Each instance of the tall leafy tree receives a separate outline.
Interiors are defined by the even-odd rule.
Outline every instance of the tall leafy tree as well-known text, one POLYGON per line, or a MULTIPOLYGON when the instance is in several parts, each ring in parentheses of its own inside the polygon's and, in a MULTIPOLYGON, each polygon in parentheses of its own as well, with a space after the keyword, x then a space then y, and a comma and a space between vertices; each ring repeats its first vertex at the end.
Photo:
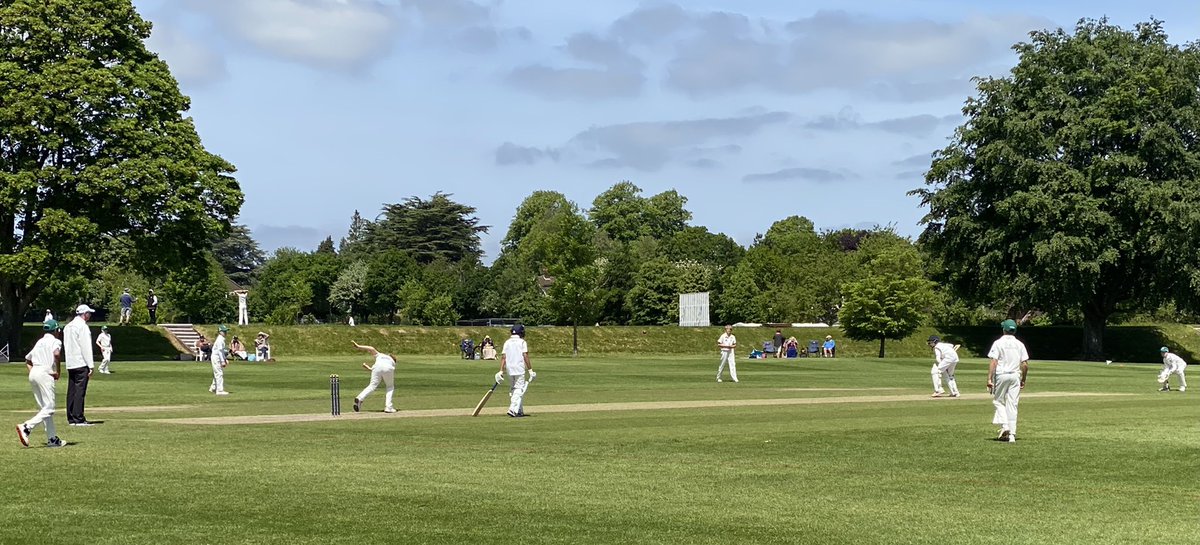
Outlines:
POLYGON ((631 242, 643 237, 661 239, 683 230, 693 216, 685 207, 688 200, 673 189, 647 198, 641 196, 642 190, 632 182, 622 181, 597 196, 587 215, 598 229, 614 240, 622 242, 631 242))
POLYGON ((422 264, 429 263, 437 259, 445 259, 452 262, 481 260, 480 234, 488 232, 488 227, 479 225, 474 208, 451 200, 451 195, 439 192, 427 200, 413 196, 397 204, 386 205, 380 219, 368 225, 364 244, 369 251, 374 252, 390 249, 399 249, 407 252, 422 264))
POLYGON ((206 250, 213 239, 225 232, 242 204, 242 193, 231 175, 235 167, 204 149, 190 118, 184 116, 190 105, 166 65, 144 46, 152 26, 138 15, 130 0, 87 1, 67 0, 12 0, 0 3, 0 312, 5 320, 3 331, 12 345, 19 346, 20 318, 49 282, 52 272, 63 268, 89 271, 108 237, 121 236, 136 248, 140 261, 167 269, 206 250))
POLYGON ((330 288, 329 301, 332 306, 340 312, 352 315, 356 310, 360 312, 364 311, 366 296, 366 287, 369 271, 367 264, 362 261, 355 261, 343 269, 336 280, 330 288))
POLYGON ((364 257, 359 253, 361 250, 361 244, 366 238, 370 222, 364 219, 358 210, 355 210, 352 216, 349 228, 347 235, 340 240, 338 247, 338 253, 342 255, 353 255, 358 258, 364 257))
POLYGON ((908 245, 889 245, 871 257, 865 264, 866 275, 857 281, 847 283, 842 289, 846 299, 840 310, 840 323, 847 336, 856 340, 879 340, 879 358, 885 357, 885 340, 890 339, 897 340, 907 338, 920 327, 935 299, 932 282, 924 277, 920 257, 915 247, 908 245))
POLYGON ((234 224, 226 236, 220 238, 213 244, 212 253, 224 272, 232 281, 241 286, 249 286, 252 282, 257 269, 265 262, 265 255, 253 238, 250 231, 246 226, 234 224))
POLYGON ((1102 20, 1082 20, 1071 33, 1061 30, 1033 32, 1030 41, 1014 46, 1020 60, 1008 76, 978 79, 978 95, 968 99, 962 112, 967 118, 947 147, 936 153, 926 179, 927 187, 915 191, 930 210, 923 220, 927 227, 920 239, 956 293, 972 301, 1032 305, 1056 313, 1071 308, 1083 312, 1083 354, 1094 359, 1103 356, 1102 333, 1109 317, 1119 309, 1153 308, 1166 299, 1195 309, 1200 286, 1200 110, 1200 45, 1173 46, 1158 20, 1125 30, 1102 20))

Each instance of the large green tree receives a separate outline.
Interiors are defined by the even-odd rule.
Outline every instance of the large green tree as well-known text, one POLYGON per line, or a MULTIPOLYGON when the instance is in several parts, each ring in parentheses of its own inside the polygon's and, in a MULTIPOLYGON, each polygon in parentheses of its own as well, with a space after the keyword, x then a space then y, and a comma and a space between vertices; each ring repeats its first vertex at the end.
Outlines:
POLYGON ((916 331, 924 321, 935 299, 932 282, 924 277, 920 256, 914 246, 907 244, 903 245, 887 244, 877 252, 870 252, 862 266, 866 275, 856 281, 847 283, 842 290, 845 300, 840 309, 839 321, 847 336, 856 340, 879 340, 879 358, 885 357, 885 343, 887 339, 899 340, 907 337, 916 331))
POLYGON ((381 216, 377 221, 367 224, 363 245, 370 252, 398 249, 407 252, 420 263, 427 264, 439 258, 455 262, 466 260, 479 262, 481 255, 480 234, 488 232, 488 227, 479 225, 479 221, 475 214, 475 208, 453 201, 451 195, 439 192, 427 200, 414 196, 396 204, 386 205, 381 216))
POLYGON ((213 244, 212 253, 226 275, 235 283, 241 286, 250 286, 258 269, 265 261, 265 254, 253 238, 249 229, 245 225, 234 224, 226 236, 220 238, 213 244))
POLYGON ((935 259, 947 283, 961 296, 976 302, 1032 305, 1054 312, 1075 308, 1083 314, 1085 357, 1096 358, 1103 355, 1102 334, 1108 318, 1117 310, 1152 307, 1171 299, 1182 308, 1195 308, 1200 286, 1200 110, 1200 48, 1195 43, 1184 47, 1171 44, 1159 21, 1140 24, 1128 31, 1101 20, 1082 20, 1071 34, 1061 29, 1033 32, 1030 41, 1014 46, 1020 60, 1008 76, 978 79, 978 95, 968 99, 963 110, 966 120, 947 147, 936 153, 926 179, 927 187, 915 191, 929 208, 921 241, 935 259))
POLYGON ((0 2, 0 302, 7 341, 19 347, 20 319, 56 270, 65 268, 88 271, 107 237, 120 236, 135 247, 140 260, 168 268, 200 253, 227 228, 241 206, 242 193, 232 176, 233 165, 204 150, 191 119, 183 115, 190 107, 165 63, 144 46, 152 27, 135 10, 130 0, 11 0, 0 2))
POLYGON ((684 229, 693 216, 685 207, 688 200, 673 189, 647 198, 641 196, 642 190, 630 181, 621 181, 596 197, 588 214, 591 221, 611 239, 623 242, 631 242, 642 237, 662 239, 684 229))

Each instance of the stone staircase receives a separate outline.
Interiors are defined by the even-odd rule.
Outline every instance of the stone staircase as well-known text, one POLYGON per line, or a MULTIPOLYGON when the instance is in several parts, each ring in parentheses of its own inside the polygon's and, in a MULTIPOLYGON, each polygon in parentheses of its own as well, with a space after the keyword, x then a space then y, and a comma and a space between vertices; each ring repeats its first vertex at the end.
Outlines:
POLYGON ((176 347, 186 354, 194 354, 193 348, 200 335, 195 329, 192 324, 161 324, 161 327, 168 332, 176 347))

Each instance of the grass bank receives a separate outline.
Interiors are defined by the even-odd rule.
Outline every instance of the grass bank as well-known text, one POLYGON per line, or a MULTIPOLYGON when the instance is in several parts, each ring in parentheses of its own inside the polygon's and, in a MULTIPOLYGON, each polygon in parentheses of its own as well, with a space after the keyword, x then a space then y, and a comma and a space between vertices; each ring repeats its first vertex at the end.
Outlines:
MULTIPOLYGON (((254 326, 234 328, 232 334, 250 340, 258 330, 270 333, 276 357, 353 354, 352 340, 401 354, 456 355, 462 338, 472 338, 477 344, 489 334, 499 347, 509 335, 508 328, 387 326, 365 325, 352 328, 344 325, 314 326, 254 326)), ((702 354, 714 352, 721 327, 689 328, 670 326, 601 326, 579 328, 579 346, 582 355, 627 354, 702 354)), ((1169 346, 1190 361, 1196 361, 1200 351, 1200 336, 1190 326, 1173 324, 1109 327, 1104 343, 1110 359, 1121 362, 1158 362, 1160 346, 1169 346)), ((928 357, 929 350, 925 342, 929 335, 938 334, 953 342, 963 344, 963 356, 982 358, 999 333, 998 327, 955 327, 939 329, 923 328, 907 339, 886 342, 887 357, 928 357)), ((1018 335, 1027 345, 1034 359, 1078 360, 1082 341, 1082 329, 1077 327, 1030 327, 1019 330, 1018 335)), ((844 338, 840 328, 784 328, 784 337, 796 336, 802 344, 831 335, 837 340, 839 357, 870 358, 878 354, 878 341, 859 342, 844 338)), ((540 326, 527 328, 527 338, 534 353, 550 355, 570 355, 572 347, 571 327, 540 326)), ((773 336, 774 328, 736 328, 740 353, 744 355, 773 336)), ((210 336, 215 335, 217 326, 200 326, 200 330, 210 336)))

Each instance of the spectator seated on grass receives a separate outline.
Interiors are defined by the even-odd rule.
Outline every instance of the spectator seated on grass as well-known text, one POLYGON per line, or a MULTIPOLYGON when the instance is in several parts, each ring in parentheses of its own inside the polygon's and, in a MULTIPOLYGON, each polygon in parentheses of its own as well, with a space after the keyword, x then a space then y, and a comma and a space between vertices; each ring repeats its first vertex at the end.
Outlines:
POLYGON ((751 351, 749 355, 749 359, 765 359, 766 355, 763 351, 755 349, 751 351))
POLYGON ((234 359, 242 360, 246 360, 248 355, 244 345, 237 336, 234 336, 229 346, 230 348, 230 352, 234 359))
POLYGON ((767 353, 765 354, 775 355, 778 347, 775 346, 772 341, 764 341, 762 344, 762 352, 767 353))
POLYGON ((460 343, 461 358, 471 360, 475 359, 475 350, 474 341, 468 338, 462 340, 460 343))
POLYGON ((481 344, 481 359, 488 360, 495 360, 497 357, 497 353, 494 344, 490 336, 485 336, 481 344))
POLYGON ((814 340, 810 340, 808 345, 807 352, 807 357, 820 357, 821 349, 818 341, 814 340))
POLYGON ((785 342, 784 347, 785 358, 795 358, 799 357, 799 347, 797 339, 795 337, 791 337, 785 342))
POLYGON ((252 361, 273 361, 273 359, 269 339, 270 335, 260 331, 256 336, 254 343, 255 343, 255 360, 249 360, 252 361))

